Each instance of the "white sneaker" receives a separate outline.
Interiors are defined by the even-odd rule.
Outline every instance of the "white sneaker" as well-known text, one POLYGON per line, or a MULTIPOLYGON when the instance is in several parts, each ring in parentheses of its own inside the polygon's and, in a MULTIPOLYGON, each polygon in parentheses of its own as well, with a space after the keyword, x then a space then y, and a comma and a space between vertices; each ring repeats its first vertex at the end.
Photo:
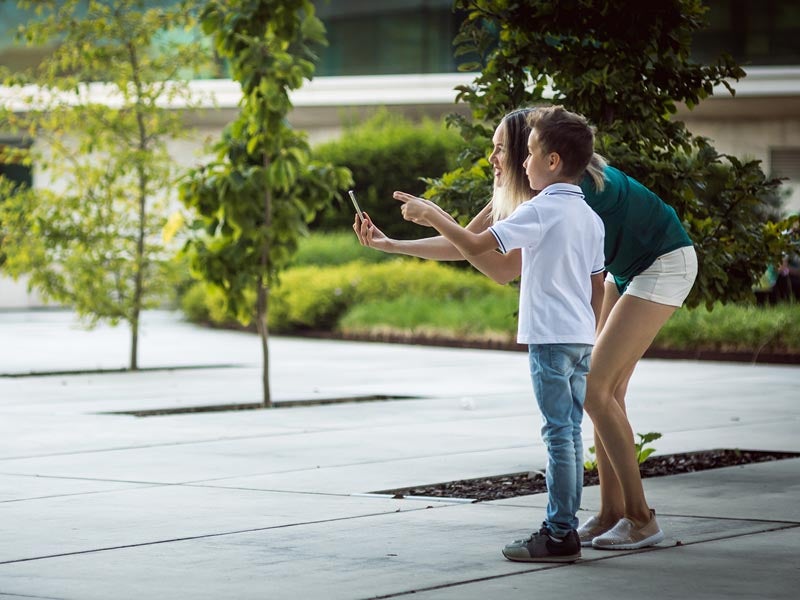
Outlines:
POLYGON ((582 547, 592 547, 592 539, 609 531, 612 527, 603 526, 597 516, 592 516, 576 530, 581 541, 580 542, 582 547))
POLYGON ((610 530, 592 540, 592 547, 597 549, 616 550, 634 550, 654 545, 662 541, 665 537, 655 518, 655 511, 651 509, 651 519, 644 527, 637 528, 631 520, 623 518, 610 530))

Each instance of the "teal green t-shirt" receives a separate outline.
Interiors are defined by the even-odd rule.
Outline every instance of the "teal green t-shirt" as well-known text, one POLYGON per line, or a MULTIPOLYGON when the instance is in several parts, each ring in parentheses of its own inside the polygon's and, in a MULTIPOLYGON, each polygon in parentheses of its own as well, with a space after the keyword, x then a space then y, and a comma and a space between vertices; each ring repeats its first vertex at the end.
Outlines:
POLYGON ((600 217, 605 227, 605 267, 617 280, 618 285, 631 279, 649 267, 659 256, 679 248, 693 245, 674 209, 643 185, 619 170, 610 166, 605 169, 605 188, 601 193, 596 190, 590 177, 586 176, 581 183, 586 202, 600 217))

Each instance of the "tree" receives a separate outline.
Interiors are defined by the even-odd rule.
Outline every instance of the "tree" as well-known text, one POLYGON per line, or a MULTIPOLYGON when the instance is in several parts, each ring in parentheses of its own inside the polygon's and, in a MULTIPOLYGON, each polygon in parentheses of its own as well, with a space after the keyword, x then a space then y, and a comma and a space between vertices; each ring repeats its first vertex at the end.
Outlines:
POLYGON ((285 119, 291 107, 288 93, 312 78, 315 67, 315 47, 325 43, 324 28, 309 0, 238 0, 209 2, 200 16, 206 33, 211 34, 218 54, 229 61, 233 79, 242 85, 239 117, 226 128, 222 140, 216 145, 217 160, 191 172, 180 189, 184 203, 198 214, 191 227, 195 234, 186 246, 194 273, 224 293, 227 314, 244 324, 255 320, 263 352, 263 405, 271 407, 267 317, 270 285, 274 285, 316 212, 330 203, 352 180, 348 170, 312 161, 306 135, 291 128, 285 119), (254 316, 250 307, 254 296, 256 309, 254 316))
POLYGON ((180 77, 207 62, 208 54, 198 42, 172 43, 169 34, 191 30, 195 22, 190 2, 176 2, 169 7, 147 8, 145 0, 123 0, 112 2, 67 0, 63 2, 18 2, 22 8, 34 8, 38 16, 19 29, 20 38, 32 44, 55 49, 31 72, 6 76, 6 82, 31 109, 22 115, 4 112, 5 126, 27 133, 36 140, 34 164, 52 184, 9 195, 0 208, 5 269, 10 275, 30 274, 30 286, 38 288, 44 298, 70 305, 93 326, 100 320, 128 323, 131 331, 130 370, 138 369, 138 339, 141 312, 159 305, 171 290, 174 251, 162 237, 177 170, 167 151, 166 141, 187 134, 181 114, 164 106, 179 100, 192 107, 187 83, 180 77), (35 93, 27 93, 26 83, 35 84, 35 93))
POLYGON ((752 286, 785 245, 780 232, 786 225, 767 220, 762 209, 764 199, 774 194, 778 181, 766 179, 757 161, 745 161, 718 153, 708 139, 691 135, 682 122, 672 119, 679 102, 693 108, 721 84, 734 94, 728 80, 738 80, 746 74, 725 55, 714 64, 701 66, 690 59, 692 35, 703 27, 706 10, 699 0, 667 0, 651 4, 635 0, 455 0, 455 7, 468 12, 455 41, 456 55, 473 59, 460 67, 467 71, 481 71, 472 84, 460 87, 458 98, 470 104, 472 117, 451 116, 450 123, 459 127, 472 147, 462 155, 462 167, 430 182, 428 194, 463 216, 474 213, 490 197, 491 175, 485 155, 493 127, 504 114, 518 107, 553 102, 586 116, 597 128, 597 148, 609 161, 645 184, 675 208, 697 247, 701 273, 687 304, 752 299, 752 286))

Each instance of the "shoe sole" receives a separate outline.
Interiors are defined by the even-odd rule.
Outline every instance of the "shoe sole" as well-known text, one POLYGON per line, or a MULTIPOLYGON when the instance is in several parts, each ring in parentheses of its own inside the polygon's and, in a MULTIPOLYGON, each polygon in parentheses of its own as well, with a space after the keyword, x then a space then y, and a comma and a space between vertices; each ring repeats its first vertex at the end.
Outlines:
POLYGON ((659 532, 638 542, 625 544, 603 545, 596 545, 593 540, 592 545, 593 549, 608 550, 634 550, 643 548, 658 544, 665 539, 663 531, 659 531, 659 532))
POLYGON ((581 554, 555 557, 557 556, 533 558, 528 558, 508 556, 503 551, 503 556, 508 560, 515 562, 531 562, 554 563, 569 563, 578 561, 581 557, 581 554))

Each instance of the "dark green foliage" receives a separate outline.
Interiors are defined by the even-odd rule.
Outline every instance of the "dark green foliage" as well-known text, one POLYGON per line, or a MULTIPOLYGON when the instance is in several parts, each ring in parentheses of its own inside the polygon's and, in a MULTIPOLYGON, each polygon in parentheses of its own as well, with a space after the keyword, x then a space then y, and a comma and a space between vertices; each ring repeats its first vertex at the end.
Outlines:
POLYGON ((671 118, 680 102, 691 108, 712 94, 715 86, 723 85, 733 93, 727 81, 743 78, 745 72, 725 56, 712 65, 699 65, 690 60, 691 36, 703 27, 706 10, 698 0, 666 0, 652 4, 634 0, 524 0, 456 0, 455 6, 470 13, 455 41, 457 55, 475 54, 480 61, 462 66, 466 70, 481 70, 472 85, 460 88, 460 99, 471 105, 472 119, 454 116, 450 122, 459 127, 472 148, 462 155, 461 170, 431 182, 428 196, 463 214, 475 214, 491 195, 491 172, 485 160, 493 127, 511 109, 552 101, 584 115, 598 128, 597 149, 613 164, 645 184, 676 209, 698 249, 702 272, 687 303, 752 299, 752 285, 786 245, 781 229, 764 218, 763 202, 774 195, 778 182, 766 178, 757 162, 743 162, 718 153, 705 138, 693 136, 682 123, 671 118), (459 205, 453 200, 462 194, 459 205))
MULTIPOLYGON (((419 226, 403 221, 399 212, 399 203, 391 197, 395 189, 421 196, 427 185, 419 178, 438 176, 454 167, 457 155, 464 145, 461 136, 437 123, 429 121, 417 124, 382 110, 366 121, 345 131, 341 138, 315 147, 313 155, 320 160, 347 166, 353 175, 355 192, 360 205, 386 234, 392 237, 407 238, 418 237, 425 232, 419 226)), ((314 227, 328 230, 352 227, 354 213, 350 200, 345 200, 326 209, 315 222, 314 227)))

